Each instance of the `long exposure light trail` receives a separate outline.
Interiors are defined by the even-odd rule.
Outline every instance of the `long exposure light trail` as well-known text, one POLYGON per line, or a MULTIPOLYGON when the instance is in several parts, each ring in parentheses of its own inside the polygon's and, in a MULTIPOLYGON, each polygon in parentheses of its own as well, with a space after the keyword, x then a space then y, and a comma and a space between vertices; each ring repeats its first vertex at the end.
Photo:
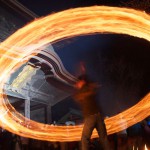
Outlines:
MULTIPOLYGON (((75 141, 80 140, 82 129, 82 125, 72 126, 54 126, 35 122, 26 118, 15 110, 9 103, 7 96, 3 92, 3 87, 11 72, 15 71, 19 66, 27 61, 27 59, 23 59, 39 53, 35 50, 49 43, 56 42, 63 39, 87 34, 102 33, 112 33, 125 34, 141 38, 150 41, 150 16, 143 12, 137 11, 132 9, 112 7, 102 6, 93 6, 91 7, 79 8, 71 9, 53 14, 36 20, 24 27, 20 29, 3 42, 0 45, 0 92, 0 125, 4 128, 16 134, 23 136, 42 140, 53 141, 75 141), (4 56, 8 56, 16 59, 11 59, 4 56), (7 47, 11 47, 6 50, 7 47), (13 45, 13 47, 9 46, 13 45)), ((150 106, 150 93, 148 93, 141 101, 132 107, 125 111, 121 113, 107 119, 105 121, 108 134, 112 134, 130 126, 142 120, 146 117, 150 115, 150 106), (126 123, 126 127, 125 128, 124 123, 126 123)), ((93 137, 97 137, 97 134, 94 130, 93 137)))

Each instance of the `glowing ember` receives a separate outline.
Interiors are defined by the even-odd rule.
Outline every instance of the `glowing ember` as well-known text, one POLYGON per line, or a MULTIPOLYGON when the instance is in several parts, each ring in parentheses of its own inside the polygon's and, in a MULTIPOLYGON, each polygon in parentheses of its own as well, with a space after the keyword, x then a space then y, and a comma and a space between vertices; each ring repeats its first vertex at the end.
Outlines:
POLYGON ((146 144, 145 145, 145 150, 148 150, 146 144))
MULTIPOLYGON (((49 43, 55 42, 62 39, 85 34, 102 33, 109 33, 107 32, 126 34, 137 37, 146 39, 146 40, 150 41, 150 16, 142 12, 134 10, 123 8, 119 8, 100 6, 92 6, 94 7, 89 7, 72 9, 50 15, 44 18, 38 19, 24 27, 19 30, 11 36, 0 45, 0 57, 1 55, 0 64, 0 124, 6 129, 16 134, 23 136, 42 140, 55 141, 71 141, 80 140, 82 128, 82 126, 53 126, 39 123, 26 119, 13 108, 9 103, 7 99, 6 95, 3 94, 3 86, 5 82, 11 73, 23 63, 27 61, 27 57, 31 57, 37 53, 36 49, 49 43)), ((120 114, 112 117, 105 120, 108 134, 111 134, 117 132, 142 120, 146 117, 150 115, 150 111, 146 111, 150 109, 150 92, 138 103, 129 109, 121 113, 122 119, 126 120, 127 126, 125 127, 119 122, 120 114)), ((92 137, 97 137, 95 130, 92 137)))

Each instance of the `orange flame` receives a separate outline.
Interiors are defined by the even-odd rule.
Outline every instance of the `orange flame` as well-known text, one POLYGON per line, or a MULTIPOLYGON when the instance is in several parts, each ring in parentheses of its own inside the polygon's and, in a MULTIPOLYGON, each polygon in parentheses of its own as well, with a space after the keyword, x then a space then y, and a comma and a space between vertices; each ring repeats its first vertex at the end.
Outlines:
MULTIPOLYGON (((23 136, 42 140, 55 141, 75 141, 80 140, 83 125, 73 126, 53 126, 45 124, 38 123, 31 120, 27 119, 13 108, 9 102, 6 95, 4 95, 3 91, 3 87, 5 82, 9 76, 11 72, 15 71, 19 66, 28 60, 28 57, 31 57, 37 53, 38 53, 37 49, 51 42, 55 42, 62 39, 85 34, 102 33, 106 33, 108 32, 113 33, 126 34, 137 37, 146 39, 146 40, 150 41, 150 16, 143 12, 138 11, 131 9, 113 7, 101 6, 94 6, 90 7, 71 9, 47 16, 36 20, 24 27, 20 29, 12 35, 2 43, 0 45, 0 110, 0 125, 11 132, 23 136)), ((119 122, 120 114, 109 118, 105 120, 107 130, 108 134, 111 134, 117 132, 142 120, 146 117, 150 115, 150 111, 146 111, 150 109, 150 93, 148 93, 141 101, 132 107, 125 111, 121 113, 122 119, 126 120, 127 126, 125 127, 119 122)), ((97 137, 97 133, 94 131, 92 137, 97 137)))
POLYGON ((149 150, 148 149, 146 145, 145 143, 145 150, 149 150))

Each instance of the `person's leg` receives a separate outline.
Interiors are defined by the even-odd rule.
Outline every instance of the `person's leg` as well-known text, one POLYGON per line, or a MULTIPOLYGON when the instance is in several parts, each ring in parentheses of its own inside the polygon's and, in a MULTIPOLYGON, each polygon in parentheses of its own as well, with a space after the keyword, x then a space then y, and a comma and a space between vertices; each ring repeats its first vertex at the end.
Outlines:
POLYGON ((89 150, 90 143, 90 139, 92 134, 93 129, 95 128, 96 120, 96 116, 94 115, 90 115, 89 117, 85 118, 84 127, 83 128, 81 141, 82 143, 81 147, 82 145, 82 150, 89 150))
POLYGON ((103 149, 104 150, 110 150, 109 141, 108 143, 107 133, 104 121, 102 118, 103 117, 99 114, 97 114, 97 118, 96 129, 99 135, 100 142, 101 146, 103 149))

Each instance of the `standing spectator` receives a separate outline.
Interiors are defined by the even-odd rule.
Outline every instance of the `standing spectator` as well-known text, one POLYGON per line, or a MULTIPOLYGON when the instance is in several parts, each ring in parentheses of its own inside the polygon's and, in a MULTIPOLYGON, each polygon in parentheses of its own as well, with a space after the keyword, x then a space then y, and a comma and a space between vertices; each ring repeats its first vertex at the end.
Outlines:
POLYGON ((8 150, 12 149, 12 145, 13 139, 12 133, 9 132, 5 130, 4 129, 1 133, 1 140, 0 138, 1 142, 1 146, 2 150, 8 150))
POLYGON ((28 150, 29 139, 25 137, 21 137, 21 142, 22 150, 28 150))
POLYGON ((134 144, 134 148, 137 149, 137 148, 140 149, 142 145, 142 139, 141 132, 142 134, 141 127, 141 123, 139 123, 141 122, 137 123, 128 128, 127 128, 128 142, 128 147, 133 147, 134 144))
POLYGON ((145 119, 144 121, 143 119, 142 126, 142 133, 143 139, 143 143, 146 144, 148 149, 150 148, 150 127, 145 119))
POLYGON ((119 119, 120 123, 121 127, 122 127, 122 130, 117 133, 117 142, 118 146, 117 144, 118 150, 122 150, 126 149, 127 145, 127 129, 126 131, 127 125, 126 120, 123 118, 121 112, 120 114, 120 121, 119 119))

